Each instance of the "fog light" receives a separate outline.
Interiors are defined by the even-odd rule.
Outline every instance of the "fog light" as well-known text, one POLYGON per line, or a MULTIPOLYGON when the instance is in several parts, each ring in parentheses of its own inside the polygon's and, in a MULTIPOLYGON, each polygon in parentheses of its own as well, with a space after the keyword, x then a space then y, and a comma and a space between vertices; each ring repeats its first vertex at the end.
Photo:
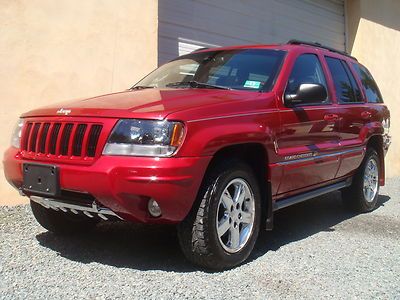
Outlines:
POLYGON ((148 202, 148 210, 152 217, 157 217, 161 216, 161 207, 160 209, 159 205, 154 199, 150 199, 148 202))

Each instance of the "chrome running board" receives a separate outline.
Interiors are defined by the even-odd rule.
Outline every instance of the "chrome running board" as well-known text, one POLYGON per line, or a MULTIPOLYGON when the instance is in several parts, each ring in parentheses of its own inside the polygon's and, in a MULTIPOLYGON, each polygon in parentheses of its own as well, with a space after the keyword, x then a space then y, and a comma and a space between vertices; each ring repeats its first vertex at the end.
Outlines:
POLYGON ((30 199, 48 209, 52 209, 56 211, 61 211, 66 213, 70 211, 74 214, 78 214, 80 212, 90 218, 97 216, 104 220, 109 220, 108 216, 117 217, 115 218, 123 219, 108 208, 100 207, 93 201, 92 206, 85 206, 76 204, 72 204, 58 201, 55 199, 46 198, 37 196, 30 196, 30 199))

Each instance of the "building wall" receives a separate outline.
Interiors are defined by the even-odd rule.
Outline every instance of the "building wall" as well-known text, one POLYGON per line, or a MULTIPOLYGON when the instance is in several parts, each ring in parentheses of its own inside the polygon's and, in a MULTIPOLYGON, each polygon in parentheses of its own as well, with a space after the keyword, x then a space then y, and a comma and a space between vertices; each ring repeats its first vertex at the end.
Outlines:
MULTIPOLYGON (((128 88, 145 74, 157 66, 158 0, 87 0, 83 1, 73 0, 0 0, 0 133, 0 156, 8 146, 12 127, 21 113, 36 107, 54 102, 112 92, 128 88)), ((17 193, 5 182, 1 164, 0 171, 0 204, 18 201, 17 193)))
POLYGON ((341 50, 345 49, 345 29, 343 0, 245 0, 198 0, 194 1, 180 0, 160 0, 159 5, 159 63, 163 63, 180 55, 188 53, 197 48, 234 45, 239 44, 282 43, 292 39, 318 41, 324 44, 341 50))
POLYGON ((400 1, 396 0, 348 0, 346 9, 347 15, 348 37, 348 51, 369 68, 382 92, 385 102, 388 106, 391 112, 391 133, 393 141, 386 160, 387 177, 400 176, 400 140, 399 136, 400 130, 400 115, 399 94, 398 89, 400 85, 400 61, 399 57, 400 45, 400 1))

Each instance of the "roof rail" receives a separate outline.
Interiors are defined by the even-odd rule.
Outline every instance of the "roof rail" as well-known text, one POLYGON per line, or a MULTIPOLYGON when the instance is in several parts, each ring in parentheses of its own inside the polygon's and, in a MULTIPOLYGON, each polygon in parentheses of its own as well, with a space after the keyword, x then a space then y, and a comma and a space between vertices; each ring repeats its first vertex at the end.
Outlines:
POLYGON ((357 61, 358 61, 356 58, 348 54, 347 52, 338 50, 321 44, 317 42, 311 42, 303 41, 295 39, 292 39, 288 41, 287 44, 294 45, 305 45, 312 46, 320 48, 333 52, 341 54, 351 58, 357 61))

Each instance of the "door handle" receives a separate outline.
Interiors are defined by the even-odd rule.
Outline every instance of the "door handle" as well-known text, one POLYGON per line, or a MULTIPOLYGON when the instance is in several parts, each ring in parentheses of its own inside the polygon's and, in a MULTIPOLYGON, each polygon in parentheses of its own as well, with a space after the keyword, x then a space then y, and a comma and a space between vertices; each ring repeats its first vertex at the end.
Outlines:
POLYGON ((361 117, 364 119, 370 119, 372 116, 371 112, 367 111, 363 111, 361 114, 361 117))
POLYGON ((324 120, 328 122, 333 122, 338 120, 339 118, 340 117, 336 114, 327 114, 325 115, 324 116, 324 120))

